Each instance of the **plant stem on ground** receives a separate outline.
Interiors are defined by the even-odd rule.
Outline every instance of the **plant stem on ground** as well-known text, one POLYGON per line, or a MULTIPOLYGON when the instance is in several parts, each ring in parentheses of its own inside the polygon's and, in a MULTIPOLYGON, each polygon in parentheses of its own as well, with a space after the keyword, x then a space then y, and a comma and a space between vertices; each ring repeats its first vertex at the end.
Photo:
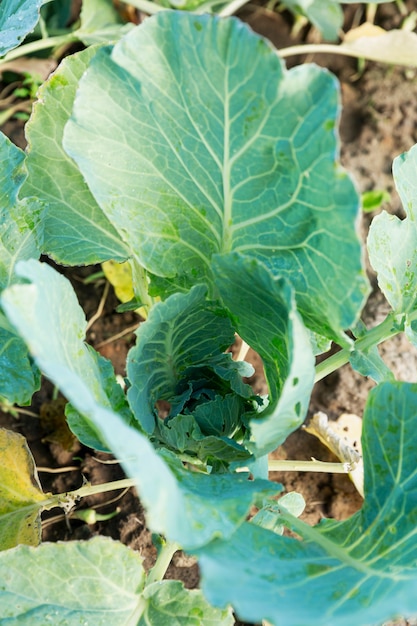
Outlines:
POLYGON ((162 546, 157 558, 156 562, 149 572, 147 580, 147 584, 149 585, 155 582, 158 582, 162 580, 170 563, 175 552, 181 549, 178 543, 174 542, 165 541, 162 546))

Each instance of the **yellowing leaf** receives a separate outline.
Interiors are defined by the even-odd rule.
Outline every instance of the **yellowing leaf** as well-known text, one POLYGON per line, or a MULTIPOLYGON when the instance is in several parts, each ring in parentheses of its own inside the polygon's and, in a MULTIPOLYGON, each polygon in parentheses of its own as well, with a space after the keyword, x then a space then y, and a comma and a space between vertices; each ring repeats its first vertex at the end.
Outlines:
POLYGON ((358 27, 354 28, 347 32, 344 38, 344 43, 352 42, 364 37, 378 37, 382 35, 386 34, 387 31, 380 27, 376 25, 369 22, 365 22, 358 27))
POLYGON ((119 263, 112 260, 102 263, 102 269, 107 279, 114 288, 117 298, 123 303, 130 301, 134 298, 134 292, 132 282, 132 273, 130 264, 127 262, 119 263))
MULTIPOLYGON (((118 299, 123 303, 128 302, 133 299, 135 295, 133 287, 132 272, 131 266, 128 261, 120 263, 110 260, 102 263, 102 268, 105 276, 112 286, 118 299)), ((148 312, 146 307, 143 306, 138 308, 135 312, 145 319, 147 319, 148 312)), ((158 301, 159 297, 155 300, 158 301)))
POLYGON ((386 32, 374 26, 371 31, 367 28, 361 31, 360 27, 349 32, 340 48, 348 50, 358 56, 371 60, 387 63, 407 66, 412 67, 417 67, 417 33, 402 30, 393 30, 386 32))
POLYGON ((36 545, 40 544, 40 513, 47 496, 43 493, 38 481, 36 470, 33 458, 24 437, 7 429, 0 429, 0 550, 8 549, 20 544, 36 545))
POLYGON ((347 462, 353 464, 354 468, 349 474, 358 491, 363 497, 364 493, 363 485, 364 477, 361 440, 362 426, 362 421, 359 416, 352 414, 341 414, 336 421, 329 422, 326 414, 318 411, 313 417, 305 428, 306 431, 315 436, 334 454, 343 462, 347 462))

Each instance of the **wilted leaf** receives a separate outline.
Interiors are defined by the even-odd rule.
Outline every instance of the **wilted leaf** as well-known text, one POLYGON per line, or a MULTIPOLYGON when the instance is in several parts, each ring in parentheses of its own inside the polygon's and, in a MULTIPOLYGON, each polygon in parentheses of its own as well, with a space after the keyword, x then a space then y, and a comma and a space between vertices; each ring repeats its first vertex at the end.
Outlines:
POLYGON ((402 65, 412 67, 417 67, 417 34, 414 32, 393 29, 387 32, 374 26, 370 33, 369 25, 364 25, 350 32, 339 48, 355 52, 355 56, 363 56, 365 59, 387 63, 394 65, 402 65))
POLYGON ((412 342, 417 343, 417 333, 416 324, 413 315, 417 307, 417 196, 417 145, 407 152, 396 158, 393 165, 393 176, 406 213, 406 218, 402 220, 384 211, 373 219, 367 240, 370 262, 377 273, 379 286, 396 314, 406 314, 406 331, 412 342))
POLYGON ((41 539, 41 529, 40 516, 42 505, 48 497, 42 491, 38 479, 33 458, 24 437, 7 429, 0 428, 0 550, 5 550, 21 544, 38 545, 41 539))
POLYGON ((329 423, 326 413, 318 412, 311 418, 304 430, 315 436, 343 463, 347 463, 352 466, 352 470, 349 474, 357 489, 360 495, 364 496, 363 485, 364 480, 363 475, 362 445, 361 447, 362 419, 356 415, 344 413, 334 420, 329 423))
POLYGON ((112 286, 118 299, 123 303, 128 302, 134 298, 134 294, 132 282, 132 271, 129 262, 119 263, 115 261, 111 260, 102 263, 102 268, 105 276, 112 286))
POLYGON ((344 37, 344 43, 351 43, 358 40, 364 37, 368 38, 379 37, 387 33, 387 31, 375 24, 369 22, 365 22, 357 27, 353 28, 346 33, 344 37))

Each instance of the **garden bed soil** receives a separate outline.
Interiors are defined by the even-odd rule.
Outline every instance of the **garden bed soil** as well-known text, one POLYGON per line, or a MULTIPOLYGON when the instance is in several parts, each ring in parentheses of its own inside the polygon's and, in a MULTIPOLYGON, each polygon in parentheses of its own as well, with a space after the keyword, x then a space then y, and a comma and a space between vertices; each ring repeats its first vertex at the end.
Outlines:
MULTIPOLYGON (((403 218, 404 213, 394 188, 391 168, 393 159, 417 142, 417 71, 370 63, 366 64, 364 71, 359 71, 358 62, 347 57, 318 56, 307 59, 323 65, 336 73, 341 80, 343 107, 341 122, 341 161, 352 175, 360 192, 376 189, 389 191, 392 199, 381 207, 403 218)), ((65 431, 62 397, 55 400, 52 385, 45 379, 29 410, 37 417, 18 412, 15 416, 0 412, 0 425, 21 433, 26 437, 35 459, 44 491, 59 493, 79 488, 85 480, 95 484, 119 479, 124 475, 112 457, 83 447, 65 431)), ((46 541, 87 539, 99 533, 117 539, 141 553, 147 568, 153 564, 156 554, 151 535, 146 528, 143 511, 134 489, 124 492, 115 492, 91 496, 80 503, 78 508, 93 508, 100 514, 115 514, 109 519, 89 524, 55 509, 44 516, 43 537, 46 541)), ((362 500, 349 478, 343 475, 304 473, 272 473, 271 478, 282 483, 287 491, 299 491, 308 503, 302 518, 314 525, 324 516, 343 520, 361 507, 362 500)), ((124 375, 127 352, 134 342, 133 329, 141 320, 134 312, 116 313, 117 299, 110 288, 101 314, 89 330, 87 339, 99 352, 112 361, 117 374, 124 375)), ((314 390, 309 415, 322 410, 333 420, 343 413, 362 415, 367 396, 374 383, 356 373, 347 365, 317 384, 314 390)), ((257 32, 269 38, 278 48, 294 43, 286 16, 252 5, 240 14, 257 32)), ((417 351, 400 335, 381 346, 381 354, 400 380, 417 382, 417 351)), ((85 279, 100 268, 60 268, 71 281, 89 320, 96 313, 102 300, 105 287, 102 278, 86 284, 85 279)), ((314 437, 300 428, 272 456, 276 458, 334 460, 329 451, 314 437)), ((181 579, 189 589, 198 585, 198 569, 192 558, 178 552, 168 570, 167 577, 181 579)), ((374 326, 385 317, 388 306, 377 287, 375 275, 367 264, 373 291, 362 317, 368 326, 374 326)), ((383 5, 377 11, 381 24, 388 29, 398 26, 400 18, 395 6, 383 5)), ((256 355, 249 351, 247 359, 254 363, 256 371, 251 381, 256 392, 266 392, 261 363, 256 355)), ((22 122, 10 121, 1 129, 20 146, 25 147, 22 122)), ((373 214, 363 215, 358 227, 364 240, 373 214)), ((355 4, 346 8, 346 21, 352 23, 360 9, 355 4)), ((312 29, 300 33, 304 41, 316 40, 317 35, 312 29)), ((290 60, 289 65, 300 62, 299 58, 290 60)), ((395 624, 407 624, 404 620, 395 624)))

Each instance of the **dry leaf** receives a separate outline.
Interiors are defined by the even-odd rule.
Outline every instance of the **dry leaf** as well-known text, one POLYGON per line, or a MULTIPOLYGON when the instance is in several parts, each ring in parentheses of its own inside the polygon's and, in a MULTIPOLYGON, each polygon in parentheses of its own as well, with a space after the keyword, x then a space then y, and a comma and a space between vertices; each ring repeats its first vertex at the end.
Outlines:
POLYGON ((376 25, 369 22, 365 22, 358 27, 352 29, 345 34, 344 39, 344 43, 349 43, 357 40, 363 37, 379 37, 387 33, 386 30, 376 25))
POLYGON ((306 431, 315 436, 334 454, 344 463, 351 463, 355 465, 354 469, 349 474, 359 493, 363 496, 363 482, 364 478, 363 469, 361 441, 362 422, 361 418, 353 414, 343 414, 335 421, 329 423, 327 415, 321 412, 317 412, 313 417, 305 428, 306 431))
POLYGON ((40 543, 41 535, 40 513, 43 508, 41 504, 49 497, 43 493, 39 483, 33 458, 24 437, 9 430, 1 428, 0 433, 0 550, 5 550, 23 544, 35 546, 40 543))
POLYGON ((19 74, 29 74, 33 76, 36 75, 40 77, 42 81, 45 81, 48 77, 56 68, 58 64, 54 59, 46 58, 48 59, 43 59, 23 57, 4 63, 0 65, 0 76, 6 71, 10 71, 19 74))
POLYGON ((345 41, 341 44, 340 48, 355 52, 355 55, 371 60, 392 64, 402 65, 412 67, 417 67, 417 33, 402 30, 392 30, 388 32, 383 31, 380 35, 373 28, 371 34, 364 35, 359 32, 361 27, 359 27, 346 36, 345 41))

